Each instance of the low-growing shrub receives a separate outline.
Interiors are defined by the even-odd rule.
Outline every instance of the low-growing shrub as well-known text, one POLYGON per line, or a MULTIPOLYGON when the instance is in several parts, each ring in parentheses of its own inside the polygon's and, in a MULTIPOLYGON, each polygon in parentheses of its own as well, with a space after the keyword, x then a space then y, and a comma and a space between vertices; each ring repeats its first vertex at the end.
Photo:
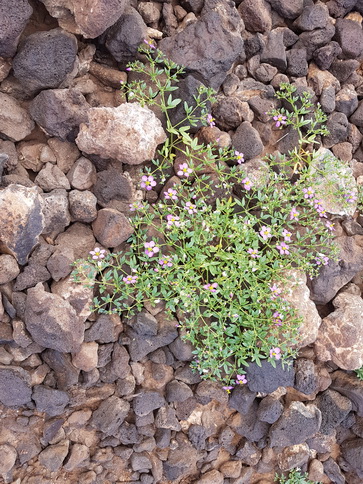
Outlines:
MULTIPOLYGON (((73 275, 76 280, 98 288, 93 310, 103 313, 120 313, 126 322, 147 303, 153 307, 164 301, 166 312, 176 319, 182 338, 193 343, 195 358, 191 365, 205 378, 222 381, 227 391, 246 382, 245 367, 251 361, 259 362, 266 358, 274 365, 277 359, 287 363, 296 355, 301 319, 284 297, 284 292, 291 282, 288 275, 292 269, 299 269, 313 276, 337 254, 332 243, 334 226, 328 219, 323 204, 312 185, 308 167, 316 152, 306 150, 318 134, 326 134, 326 128, 320 124, 326 119, 318 106, 314 112, 307 93, 296 97, 292 86, 284 85, 277 96, 288 100, 292 108, 270 113, 277 126, 291 125, 299 131, 299 147, 284 158, 296 171, 293 177, 275 167, 273 161, 259 161, 258 166, 244 162, 243 154, 232 148, 219 148, 218 143, 204 144, 190 132, 190 126, 215 126, 215 121, 206 107, 214 101, 212 89, 200 87, 192 106, 184 102, 185 119, 173 125, 169 113, 183 102, 174 95, 183 68, 170 61, 151 44, 139 48, 143 59, 130 64, 128 69, 149 80, 136 80, 122 87, 129 101, 157 106, 165 116, 168 138, 140 179, 140 188, 146 192, 168 181, 169 187, 162 188, 157 203, 137 201, 130 205, 130 218, 135 231, 121 252, 112 254, 96 247, 88 261, 77 261, 73 275), (174 184, 169 183, 174 171, 176 175, 174 184)), ((342 203, 350 203, 342 196, 342 203)))

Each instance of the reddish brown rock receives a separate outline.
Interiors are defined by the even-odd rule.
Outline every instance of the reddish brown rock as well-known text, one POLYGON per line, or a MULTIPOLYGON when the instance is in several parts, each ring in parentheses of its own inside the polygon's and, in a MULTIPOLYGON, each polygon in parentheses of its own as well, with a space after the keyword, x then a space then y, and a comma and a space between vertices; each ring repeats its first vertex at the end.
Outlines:
POLYGON ((97 219, 92 224, 93 231, 96 238, 104 247, 113 248, 126 241, 134 231, 126 216, 117 210, 105 208, 107 209, 101 209, 98 213, 97 219))

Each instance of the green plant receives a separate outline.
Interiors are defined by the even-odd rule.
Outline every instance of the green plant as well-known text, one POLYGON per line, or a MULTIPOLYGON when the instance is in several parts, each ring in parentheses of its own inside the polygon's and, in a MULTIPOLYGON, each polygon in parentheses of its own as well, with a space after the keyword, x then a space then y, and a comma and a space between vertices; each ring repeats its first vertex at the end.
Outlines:
MULTIPOLYGON (((297 468, 290 471, 288 477, 283 476, 279 476, 277 473, 275 476, 274 482, 278 482, 280 484, 314 484, 315 481, 312 481, 308 479, 308 474, 306 473, 302 474, 299 468, 297 468)), ((318 484, 320 483, 315 483, 318 484)))
POLYGON ((355 371, 355 372, 357 376, 360 380, 363 380, 363 365, 362 367, 356 370, 355 371))
MULTIPOLYGON (((171 176, 171 166, 179 177, 174 184, 164 188, 157 203, 136 202, 130 205, 130 217, 135 230, 122 252, 106 254, 97 248, 87 262, 79 260, 73 273, 75 279, 98 289, 93 308, 100 313, 119 313, 131 324, 131 316, 148 304, 154 306, 165 302, 165 311, 174 318, 183 338, 193 343, 195 358, 191 365, 204 377, 224 382, 226 391, 230 391, 234 385, 246 383, 245 368, 250 360, 259 363, 265 357, 274 365, 277 359, 288 363, 296 355, 301 319, 284 297, 284 291, 290 283, 289 270, 300 269, 314 277, 335 253, 332 238, 333 225, 328 222, 320 200, 315 199, 315 194, 303 175, 292 182, 284 173, 276 173, 265 162, 260 170, 249 170, 243 166, 243 154, 231 149, 220 149, 217 144, 204 144, 190 134, 190 127, 202 123, 213 127, 214 121, 207 109, 208 103, 213 101, 213 91, 202 86, 194 98, 194 106, 184 103, 185 118, 173 126, 168 113, 183 101, 170 94, 178 89, 177 82, 184 69, 170 61, 159 51, 148 45, 139 49, 145 59, 130 64, 129 69, 146 77, 148 81, 135 81, 123 88, 129 99, 158 107, 165 116, 168 138, 140 180, 140 187, 148 191, 171 176)), ((315 125, 309 135, 309 141, 313 142, 318 129, 315 125)))

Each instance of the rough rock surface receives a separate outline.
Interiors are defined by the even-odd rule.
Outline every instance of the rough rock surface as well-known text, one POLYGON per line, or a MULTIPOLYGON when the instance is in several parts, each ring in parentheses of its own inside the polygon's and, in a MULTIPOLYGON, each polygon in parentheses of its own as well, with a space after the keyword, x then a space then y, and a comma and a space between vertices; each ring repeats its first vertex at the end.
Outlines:
POLYGON ((28 21, 33 11, 32 7, 27 0, 21 0, 14 2, 11 0, 3 0, 0 4, 0 57, 6 58, 11 57, 15 54, 20 36, 28 21))
POLYGON ((79 149, 89 154, 95 154, 105 158, 113 158, 121 162, 132 165, 137 165, 149 159, 153 158, 157 146, 165 140, 166 136, 163 130, 160 122, 152 112, 147 108, 143 108, 137 103, 126 103, 116 108, 91 108, 88 112, 88 124, 82 124, 76 142, 79 149))
POLYGON ((2 108, 0 115, 0 132, 12 140, 19 141, 23 139, 30 134, 34 127, 34 123, 26 110, 20 106, 17 100, 2 92, 0 94, 0 101, 2 108))

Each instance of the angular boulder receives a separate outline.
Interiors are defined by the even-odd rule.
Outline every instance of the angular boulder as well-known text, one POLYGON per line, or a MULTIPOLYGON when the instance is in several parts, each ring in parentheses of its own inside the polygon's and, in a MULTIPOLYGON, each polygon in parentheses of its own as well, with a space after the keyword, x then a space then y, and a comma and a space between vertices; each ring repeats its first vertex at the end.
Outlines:
POLYGON ((3 405, 12 406, 24 405, 30 402, 31 400, 30 374, 22 368, 16 366, 0 365, 0 401, 3 405))
POLYGON ((23 107, 21 107, 18 101, 9 95, 4 93, 0 92, 0 103, 1 107, 0 118, 0 133, 3 134, 14 141, 19 141, 23 139, 31 133, 35 125, 28 113, 23 107))
POLYGON ((24 265, 27 261, 28 256, 32 250, 38 243, 38 239, 44 228, 44 217, 42 211, 42 201, 40 196, 36 187, 28 188, 20 185, 14 184, 0 191, 0 251, 14 256, 20 265, 24 265))
POLYGON ((43 287, 42 283, 38 283, 35 287, 28 290, 25 308, 25 324, 34 341, 46 348, 50 348, 62 352, 79 352, 84 336, 84 327, 83 322, 69 302, 57 295, 46 292, 43 287))
POLYGON ((88 122, 81 125, 76 141, 78 148, 85 153, 98 155, 104 158, 111 158, 130 165, 137 165, 153 158, 158 145, 166 140, 166 135, 160 122, 152 111, 147 108, 141 106, 137 103, 125 103, 115 108, 102 107, 100 108, 91 108, 88 112, 88 122))
POLYGON ((17 0, 15 3, 14 0, 2 0, 0 4, 0 57, 4 57, 7 58, 15 55, 20 36, 32 14, 33 10, 28 1, 29 0, 17 0))

